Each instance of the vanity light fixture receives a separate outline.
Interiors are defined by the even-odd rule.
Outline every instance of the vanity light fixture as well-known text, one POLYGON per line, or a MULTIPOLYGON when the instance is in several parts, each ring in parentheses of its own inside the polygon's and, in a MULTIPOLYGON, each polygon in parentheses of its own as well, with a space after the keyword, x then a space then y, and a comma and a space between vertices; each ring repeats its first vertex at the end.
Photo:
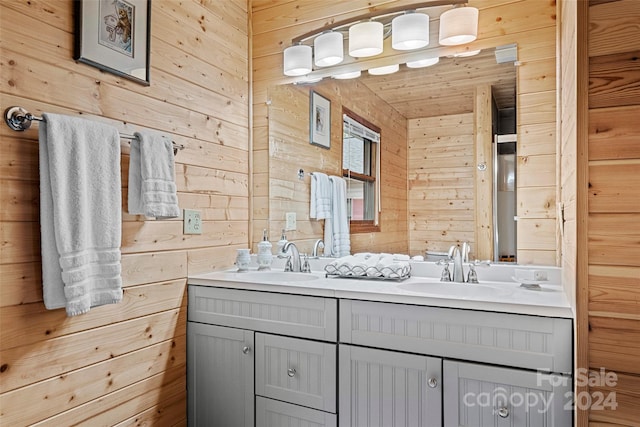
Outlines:
POLYGON ((384 25, 380 22, 372 21, 367 21, 365 22, 361 22, 351 26, 349 29, 349 55, 356 58, 374 56, 383 52, 384 25))
POLYGON ((397 72, 399 69, 399 64, 394 64, 392 65, 373 68, 368 70, 369 75, 382 75, 391 74, 397 72))
MULTIPOLYGON (((448 47, 468 43, 476 39, 478 30, 478 9, 473 7, 465 7, 470 0, 429 0, 412 4, 409 10, 402 6, 395 6, 369 12, 356 17, 327 23, 321 28, 293 38, 292 45, 284 50, 284 75, 297 77, 309 74, 313 76, 344 78, 331 68, 342 63, 350 67, 339 66, 342 70, 371 69, 373 74, 379 73, 378 68, 390 73, 390 69, 379 65, 394 62, 399 63, 410 62, 409 67, 416 67, 434 65, 428 62, 424 66, 420 58, 426 56, 433 56, 432 49, 439 56, 450 55, 448 47), (438 17, 439 12, 435 12, 435 20, 439 20, 439 39, 440 45, 430 46, 430 17, 424 10, 442 6, 454 8, 445 11, 438 17), (384 40, 388 36, 391 48, 396 52, 384 52, 384 40), (368 59, 381 54, 386 58, 396 58, 391 60, 368 59)), ((355 78, 355 72, 339 71, 348 78, 355 78)))
POLYGON ((406 65, 409 68, 419 68, 428 67, 437 64, 439 61, 439 57, 435 57, 433 58, 428 58, 420 60, 407 62, 406 65))
POLYGON ((459 58, 460 57, 469 57, 477 55, 482 51, 479 48, 478 50, 468 51, 466 51, 454 54, 453 57, 459 58))
POLYGON ((312 48, 309 46, 301 44, 297 44, 289 47, 284 50, 284 74, 288 76, 301 76, 310 73, 312 70, 312 48))
POLYGON ((356 71, 343 73, 332 76, 335 79, 343 80, 356 78, 361 76, 361 72, 362 71, 358 70, 356 71))
POLYGON ((459 45, 469 43, 476 40, 478 28, 478 9, 473 7, 456 7, 443 13, 440 17, 439 40, 439 45, 450 46, 459 45))
POLYGON ((415 11, 408 11, 403 14, 395 17, 392 21, 392 27, 391 31, 392 37, 392 48, 398 50, 410 50, 422 48, 429 44, 429 16, 422 13, 415 13, 415 11))
POLYGON ((328 31, 321 34, 314 39, 314 62, 317 67, 324 67, 334 65, 342 62, 344 56, 343 51, 343 36, 340 32, 332 31, 328 31))

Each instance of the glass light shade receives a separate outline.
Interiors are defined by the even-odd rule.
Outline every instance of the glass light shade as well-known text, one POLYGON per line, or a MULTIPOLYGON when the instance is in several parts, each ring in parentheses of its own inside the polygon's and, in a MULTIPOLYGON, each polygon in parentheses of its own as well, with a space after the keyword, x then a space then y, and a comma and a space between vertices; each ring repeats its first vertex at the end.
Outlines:
POLYGON ((307 74, 312 71, 312 47, 305 45, 295 45, 289 47, 284 50, 284 74, 288 76, 299 76, 307 74))
POLYGON ((468 51, 457 53, 452 56, 456 57, 469 57, 477 55, 482 51, 479 48, 478 50, 468 51))
POLYGON ((449 46, 464 44, 474 41, 477 37, 478 25, 478 9, 473 7, 458 7, 444 12, 440 17, 439 40, 440 45, 449 46))
POLYGON ((437 64, 439 61, 439 57, 434 57, 436 58, 428 58, 420 60, 407 62, 406 66, 410 68, 419 68, 431 66, 437 64))
POLYGON ((327 32, 322 34, 321 34, 314 39, 314 51, 315 65, 321 67, 331 66, 340 63, 343 59, 343 35, 338 32, 327 32))
POLYGON ((332 76, 335 79, 340 79, 338 80, 346 79, 350 79, 360 77, 361 73, 360 69, 357 71, 350 72, 339 74, 332 76))
POLYGON ((356 58, 373 56, 382 53, 383 49, 383 24, 379 22, 369 21, 367 22, 363 22, 353 25, 349 29, 349 55, 356 58))
POLYGON ((368 70, 369 74, 374 75, 380 75, 391 74, 397 72, 399 69, 399 64, 394 64, 392 65, 386 66, 373 68, 368 70))
POLYGON ((421 13, 408 13, 395 17, 392 21, 392 48, 398 50, 409 50, 421 48, 429 44, 429 16, 421 13))

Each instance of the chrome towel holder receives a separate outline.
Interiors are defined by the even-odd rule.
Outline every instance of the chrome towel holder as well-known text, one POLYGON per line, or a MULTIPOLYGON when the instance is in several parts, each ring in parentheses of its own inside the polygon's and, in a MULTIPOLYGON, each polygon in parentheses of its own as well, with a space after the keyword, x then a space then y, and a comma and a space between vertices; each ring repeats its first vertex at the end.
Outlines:
MULTIPOLYGON (((9 128, 15 131, 24 131, 30 128, 33 121, 45 122, 44 118, 36 116, 32 114, 22 107, 18 106, 11 106, 6 109, 4 115, 5 121, 9 128)), ((176 155, 178 151, 187 148, 182 144, 177 144, 172 140, 174 155, 176 155)), ((137 138, 133 135, 123 134, 121 132, 120 137, 124 139, 133 140, 137 138)))

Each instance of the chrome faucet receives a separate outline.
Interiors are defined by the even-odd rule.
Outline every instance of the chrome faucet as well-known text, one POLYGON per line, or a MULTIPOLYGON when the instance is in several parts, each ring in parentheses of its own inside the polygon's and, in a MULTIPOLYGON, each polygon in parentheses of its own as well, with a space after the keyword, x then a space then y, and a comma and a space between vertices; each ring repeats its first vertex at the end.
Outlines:
POLYGON ((453 261, 453 270, 452 281, 461 283, 465 282, 464 276, 463 265, 463 257, 459 247, 456 245, 452 245, 449 250, 448 253, 449 258, 453 261))
POLYGON ((301 272, 301 260, 299 251, 294 242, 288 241, 283 247, 282 252, 286 254, 291 247, 292 254, 289 256, 285 265, 285 271, 301 272))
POLYGON ((318 250, 321 249, 323 250, 323 254, 324 252, 324 246, 325 248, 324 242, 322 239, 318 239, 314 244, 313 248, 312 255, 313 258, 317 258, 319 256, 318 254, 318 250))

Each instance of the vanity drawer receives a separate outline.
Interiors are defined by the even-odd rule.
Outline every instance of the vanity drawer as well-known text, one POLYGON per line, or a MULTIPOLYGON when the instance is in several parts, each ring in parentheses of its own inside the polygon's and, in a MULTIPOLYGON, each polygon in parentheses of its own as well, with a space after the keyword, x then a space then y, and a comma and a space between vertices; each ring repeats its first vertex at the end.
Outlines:
POLYGON ((329 413, 299 406, 284 402, 264 398, 256 396, 256 427, 272 427, 293 426, 336 427, 337 423, 337 415, 329 413))
POLYGON ((335 342, 337 338, 337 300, 329 298, 262 292, 189 285, 188 300, 189 305, 188 316, 189 321, 228 326, 264 332, 268 332, 335 342))
POLYGON ((258 333, 255 337, 255 358, 256 364, 255 373, 256 377, 255 382, 256 395, 267 397, 330 412, 336 412, 336 361, 337 345, 333 344, 258 333))
POLYGON ((570 373, 572 369, 572 323, 570 319, 552 318, 513 314, 386 303, 351 300, 340 300, 340 342, 452 358, 561 373, 570 373))

